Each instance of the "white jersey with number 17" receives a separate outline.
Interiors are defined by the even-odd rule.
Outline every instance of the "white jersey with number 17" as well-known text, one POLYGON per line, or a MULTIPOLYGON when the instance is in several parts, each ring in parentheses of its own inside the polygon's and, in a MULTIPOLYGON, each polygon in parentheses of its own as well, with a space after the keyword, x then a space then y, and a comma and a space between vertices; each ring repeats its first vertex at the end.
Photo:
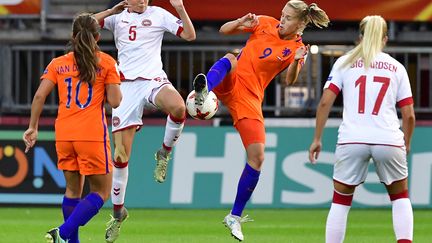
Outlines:
POLYGON ((126 10, 118 14, 107 17, 101 23, 102 27, 113 32, 118 53, 119 68, 123 79, 134 80, 138 78, 145 79, 152 79, 160 77, 167 77, 162 68, 161 51, 163 36, 165 32, 169 32, 175 35, 179 36, 183 29, 181 20, 162 8, 154 6, 148 6, 144 13, 137 13, 126 10))
POLYGON ((350 66, 345 67, 341 67, 348 56, 343 56, 336 61, 325 85, 324 89, 329 89, 337 94, 342 90, 343 96, 343 121, 339 128, 338 144, 353 143, 380 144, 384 145, 403 146, 404 144, 403 133, 400 129, 400 123, 397 115, 396 106, 402 107, 413 103, 412 94, 408 76, 406 70, 402 64, 389 55, 381 52, 375 58, 368 69, 365 69, 362 60, 358 60, 350 66))

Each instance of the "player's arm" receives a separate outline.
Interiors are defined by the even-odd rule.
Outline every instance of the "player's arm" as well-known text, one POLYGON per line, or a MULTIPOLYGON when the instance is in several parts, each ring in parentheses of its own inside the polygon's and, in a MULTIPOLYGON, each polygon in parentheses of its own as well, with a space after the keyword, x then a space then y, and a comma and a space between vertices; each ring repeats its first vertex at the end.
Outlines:
POLYGON ((119 106, 122 99, 122 94, 120 90, 120 85, 118 84, 106 84, 105 87, 107 95, 107 101, 109 105, 113 108, 117 108, 119 106))
POLYGON ((402 107, 401 106, 402 124, 402 130, 404 134, 405 145, 407 154, 409 153, 410 149, 411 141, 414 130, 415 124, 415 115, 414 111, 413 104, 409 104, 402 107))
POLYGON ((34 146, 37 138, 38 122, 43 109, 46 98, 51 92, 55 86, 54 82, 47 79, 43 79, 38 89, 35 94, 32 102, 31 111, 31 115, 29 124, 29 128, 24 132, 23 139, 25 143, 26 147, 25 152, 28 152, 29 149, 34 146))
POLYGON ((258 18, 255 14, 249 13, 242 17, 232 21, 230 21, 221 26, 219 32, 226 35, 234 34, 243 33, 245 29, 249 29, 253 28, 259 23, 258 18))
POLYGON ((301 67, 300 62, 304 61, 309 49, 309 45, 307 46, 303 46, 297 49, 295 54, 294 61, 289 65, 284 82, 285 85, 289 85, 293 84, 297 81, 298 75, 301 69, 301 67))
POLYGON ((113 7, 100 12, 93 15, 96 19, 99 22, 106 18, 107 17, 116 14, 121 13, 124 9, 125 8, 130 7, 128 6, 126 1, 122 1, 113 7))
POLYGON ((183 0, 170 0, 171 5, 174 7, 179 16, 182 21, 183 25, 183 30, 180 34, 180 37, 188 41, 192 41, 196 39, 196 34, 195 29, 190 18, 187 13, 183 3, 183 0))
POLYGON ((313 141, 309 149, 309 161, 315 164, 321 150, 322 145, 321 140, 324 128, 330 112, 330 110, 337 96, 332 90, 327 88, 324 91, 316 112, 316 120, 315 131, 313 141))

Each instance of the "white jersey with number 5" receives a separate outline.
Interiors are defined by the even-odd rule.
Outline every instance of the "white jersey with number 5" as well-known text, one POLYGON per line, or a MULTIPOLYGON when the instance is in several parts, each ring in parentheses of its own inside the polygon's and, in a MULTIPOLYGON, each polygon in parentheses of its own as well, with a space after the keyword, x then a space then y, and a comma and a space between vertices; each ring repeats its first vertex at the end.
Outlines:
POLYGON ((413 103, 412 94, 408 76, 406 70, 403 65, 389 55, 381 52, 375 58, 372 62, 370 68, 365 69, 362 60, 358 60, 350 66, 342 68, 341 66, 348 56, 343 56, 337 60, 323 89, 328 88, 337 94, 342 90, 343 96, 343 121, 339 128, 338 144, 353 143, 380 144, 384 145, 403 146, 404 144, 403 133, 400 129, 400 123, 397 114, 396 105, 400 107, 413 103))
POLYGON ((166 77, 166 75, 162 68, 161 53, 161 48, 163 36, 165 32, 169 32, 175 35, 179 36, 183 29, 181 20, 162 8, 154 6, 148 6, 144 13, 137 13, 126 10, 118 14, 105 18, 101 24, 102 27, 109 30, 114 34, 116 46, 118 51, 119 68, 121 72, 121 79, 134 80, 138 78, 145 79, 150 79, 166 77))

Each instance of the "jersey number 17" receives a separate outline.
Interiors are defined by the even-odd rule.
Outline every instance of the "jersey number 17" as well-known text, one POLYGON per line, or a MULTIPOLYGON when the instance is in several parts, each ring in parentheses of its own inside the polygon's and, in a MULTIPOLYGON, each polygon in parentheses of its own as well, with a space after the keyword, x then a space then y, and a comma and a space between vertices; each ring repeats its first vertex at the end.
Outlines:
MULTIPOLYGON (((385 95, 388 89, 390 82, 390 78, 377 76, 373 76, 373 82, 383 83, 382 84, 382 85, 376 100, 375 103, 372 113, 374 115, 378 115, 380 109, 385 95)), ((364 114, 365 108, 366 85, 366 80, 367 76, 363 75, 359 77, 355 83, 356 88, 358 85, 359 89, 359 98, 358 109, 358 113, 363 114, 364 114)))

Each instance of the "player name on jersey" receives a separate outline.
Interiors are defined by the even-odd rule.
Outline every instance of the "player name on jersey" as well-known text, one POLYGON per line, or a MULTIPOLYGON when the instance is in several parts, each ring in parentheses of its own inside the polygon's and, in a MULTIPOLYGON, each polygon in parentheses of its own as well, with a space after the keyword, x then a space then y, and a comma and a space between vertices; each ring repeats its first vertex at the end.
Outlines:
MULTIPOLYGON (((375 69, 381 69, 388 70, 392 72, 397 72, 397 67, 394 65, 390 63, 381 61, 371 62, 370 68, 375 69)), ((358 60, 352 64, 351 68, 363 68, 364 64, 362 60, 358 60)))
MULTIPOLYGON (((62 65, 55 68, 57 74, 61 74, 73 72, 77 72, 78 70, 78 66, 75 64, 71 65, 62 65)), ((100 76, 101 72, 101 68, 99 66, 96 71, 98 76, 100 76)))

